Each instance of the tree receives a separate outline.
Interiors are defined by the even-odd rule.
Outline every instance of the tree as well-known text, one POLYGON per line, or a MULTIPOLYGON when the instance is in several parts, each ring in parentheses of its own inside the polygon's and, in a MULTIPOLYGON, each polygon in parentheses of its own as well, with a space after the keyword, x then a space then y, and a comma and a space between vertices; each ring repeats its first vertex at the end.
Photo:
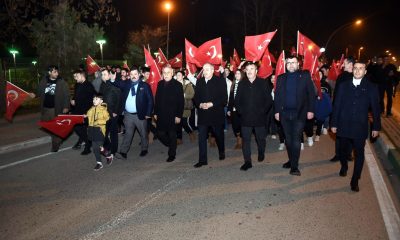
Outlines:
POLYGON ((144 58, 143 47, 149 47, 153 50, 157 50, 159 48, 163 48, 166 44, 166 40, 167 30, 165 26, 161 27, 157 27, 153 28, 147 25, 143 25, 141 30, 130 32, 128 35, 127 51, 128 53, 124 55, 124 58, 130 62, 128 63, 140 64, 144 63, 144 58))
POLYGON ((63 71, 68 72, 76 67, 82 62, 82 58, 99 50, 96 41, 96 40, 104 34, 103 30, 95 23, 91 28, 86 24, 81 22, 77 11, 69 7, 67 3, 62 3, 41 21, 34 19, 30 28, 31 34, 30 36, 38 52, 38 61, 41 68, 43 68, 51 64, 58 65, 63 71))
POLYGON ((114 7, 112 0, 0 0, 3 3, 4 7, 0 8, 0 24, 3 28, 0 28, 0 41, 9 42, 14 43, 17 37, 24 36, 28 33, 28 30, 31 26, 34 19, 43 20, 49 13, 54 12, 59 5, 66 5, 76 10, 78 19, 92 26, 96 23, 103 25, 107 25, 113 21, 119 21, 119 14, 114 7))

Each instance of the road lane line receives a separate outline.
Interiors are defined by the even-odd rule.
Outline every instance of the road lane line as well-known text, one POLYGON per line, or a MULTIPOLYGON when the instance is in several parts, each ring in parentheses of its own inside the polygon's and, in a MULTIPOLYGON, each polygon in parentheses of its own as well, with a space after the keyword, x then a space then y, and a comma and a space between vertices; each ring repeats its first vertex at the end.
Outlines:
POLYGON ((375 158, 371 150, 369 142, 367 142, 365 149, 365 158, 370 174, 381 211, 386 228, 390 240, 398 240, 400 236, 400 218, 389 192, 386 184, 381 173, 375 158))
POLYGON ((24 163, 40 158, 55 154, 71 149, 73 147, 68 147, 60 149, 59 150, 58 152, 51 152, 36 156, 32 157, 22 160, 8 164, 0 166, 0 170, 1 170, 18 165, 24 163))

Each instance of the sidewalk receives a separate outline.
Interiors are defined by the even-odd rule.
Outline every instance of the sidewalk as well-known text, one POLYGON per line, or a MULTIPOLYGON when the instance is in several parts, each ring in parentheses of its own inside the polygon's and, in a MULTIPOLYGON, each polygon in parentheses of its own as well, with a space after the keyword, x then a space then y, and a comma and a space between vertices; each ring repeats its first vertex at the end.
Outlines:
POLYGON ((50 137, 45 132, 41 130, 37 124, 40 118, 40 113, 31 114, 16 116, 11 123, 4 119, 5 118, 0 119, 0 131, 1 135, 0 142, 0 153, 19 150, 28 147, 30 147, 50 142, 50 137))

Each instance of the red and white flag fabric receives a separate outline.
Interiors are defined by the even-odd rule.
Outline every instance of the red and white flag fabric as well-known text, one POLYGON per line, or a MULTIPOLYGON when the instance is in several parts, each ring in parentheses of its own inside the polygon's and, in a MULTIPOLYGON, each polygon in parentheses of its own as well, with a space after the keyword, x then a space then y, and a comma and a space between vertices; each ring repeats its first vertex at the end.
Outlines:
POLYGON ((321 78, 319 69, 318 64, 318 58, 315 58, 312 66, 312 70, 310 71, 311 77, 316 87, 318 96, 321 97, 322 97, 321 86, 321 78))
POLYGON ((197 60, 196 58, 197 50, 199 49, 186 39, 185 40, 185 51, 186 61, 187 63, 196 64, 198 66, 200 65, 197 60))
POLYGON ((208 41, 204 43, 200 46, 198 48, 195 57, 197 61, 198 67, 202 67, 205 63, 210 63, 214 65, 221 65, 222 61, 222 49, 221 38, 217 38, 208 41))
POLYGON ((245 56, 246 60, 256 62, 254 61, 259 61, 262 57, 268 46, 275 34, 277 30, 274 30, 276 31, 266 33, 264 34, 252 36, 246 36, 245 39, 244 50, 245 48, 245 56))
POLYGON ((155 60, 157 65, 159 69, 161 69, 168 64, 168 61, 163 52, 159 47, 158 52, 158 54, 156 54, 156 58, 155 60))
POLYGON ((196 64, 187 62, 186 65, 186 75, 188 75, 190 73, 194 75, 197 71, 197 67, 196 64))
POLYGON ((84 121, 84 116, 82 115, 59 115, 53 119, 49 121, 40 121, 39 120, 38 125, 46 129, 56 135, 62 138, 66 138, 72 131, 74 126, 77 124, 82 124, 84 121))
POLYGON ((237 72, 236 71, 238 68, 238 66, 234 60, 233 57, 230 57, 230 63, 231 69, 233 72, 237 72))
POLYGON ((311 72, 315 61, 321 54, 320 49, 321 48, 317 45, 310 39, 298 31, 297 46, 298 55, 302 55, 304 59, 303 62, 303 70, 308 70, 311 72))
POLYGON ((172 68, 177 69, 181 69, 183 65, 183 59, 182 52, 181 52, 173 58, 168 61, 172 68))
POLYGON ((268 48, 262 58, 261 64, 258 71, 258 77, 262 78, 266 78, 272 75, 273 71, 272 64, 269 51, 268 52, 268 48))
POLYGON ((153 94, 154 97, 157 89, 158 82, 162 79, 160 72, 160 71, 157 64, 151 55, 149 51, 145 48, 144 47, 144 52, 146 64, 150 69, 150 74, 149 78, 147 82, 150 86, 153 94))
POLYGON ((88 55, 86 59, 86 65, 88 74, 93 74, 101 69, 99 65, 93 60, 91 56, 88 55))
POLYGON ((232 56, 234 63, 235 61, 236 66, 239 66, 241 62, 241 61, 236 49, 234 47, 234 49, 233 58, 232 56))
POLYGON ((5 118, 9 121, 12 121, 12 118, 15 112, 21 105, 29 96, 29 93, 20 88, 13 84, 7 81, 6 86, 6 101, 7 101, 5 118))
POLYGON ((336 81, 338 76, 338 69, 337 71, 338 65, 337 67, 338 63, 337 61, 333 60, 330 68, 328 74, 327 79, 334 81, 336 81))
POLYGON ((285 54, 285 53, 283 50, 282 52, 278 58, 275 70, 275 74, 274 89, 276 88, 276 83, 278 76, 286 72, 285 54))

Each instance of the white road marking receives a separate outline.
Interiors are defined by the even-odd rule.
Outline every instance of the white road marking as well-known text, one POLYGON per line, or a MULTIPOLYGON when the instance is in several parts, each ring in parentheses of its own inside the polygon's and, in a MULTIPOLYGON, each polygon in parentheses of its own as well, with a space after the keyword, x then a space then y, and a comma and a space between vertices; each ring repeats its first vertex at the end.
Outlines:
POLYGON ((24 163, 40 158, 55 154, 71 149, 73 147, 68 147, 60 149, 59 150, 58 152, 51 152, 36 156, 32 157, 22 160, 15 162, 0 166, 0 170, 1 170, 18 165, 24 163))
POLYGON ((395 240, 400 238, 400 218, 389 192, 376 161, 376 160, 371 150, 369 142, 365 146, 365 158, 368 167, 378 201, 383 218, 389 238, 389 240, 395 240))

